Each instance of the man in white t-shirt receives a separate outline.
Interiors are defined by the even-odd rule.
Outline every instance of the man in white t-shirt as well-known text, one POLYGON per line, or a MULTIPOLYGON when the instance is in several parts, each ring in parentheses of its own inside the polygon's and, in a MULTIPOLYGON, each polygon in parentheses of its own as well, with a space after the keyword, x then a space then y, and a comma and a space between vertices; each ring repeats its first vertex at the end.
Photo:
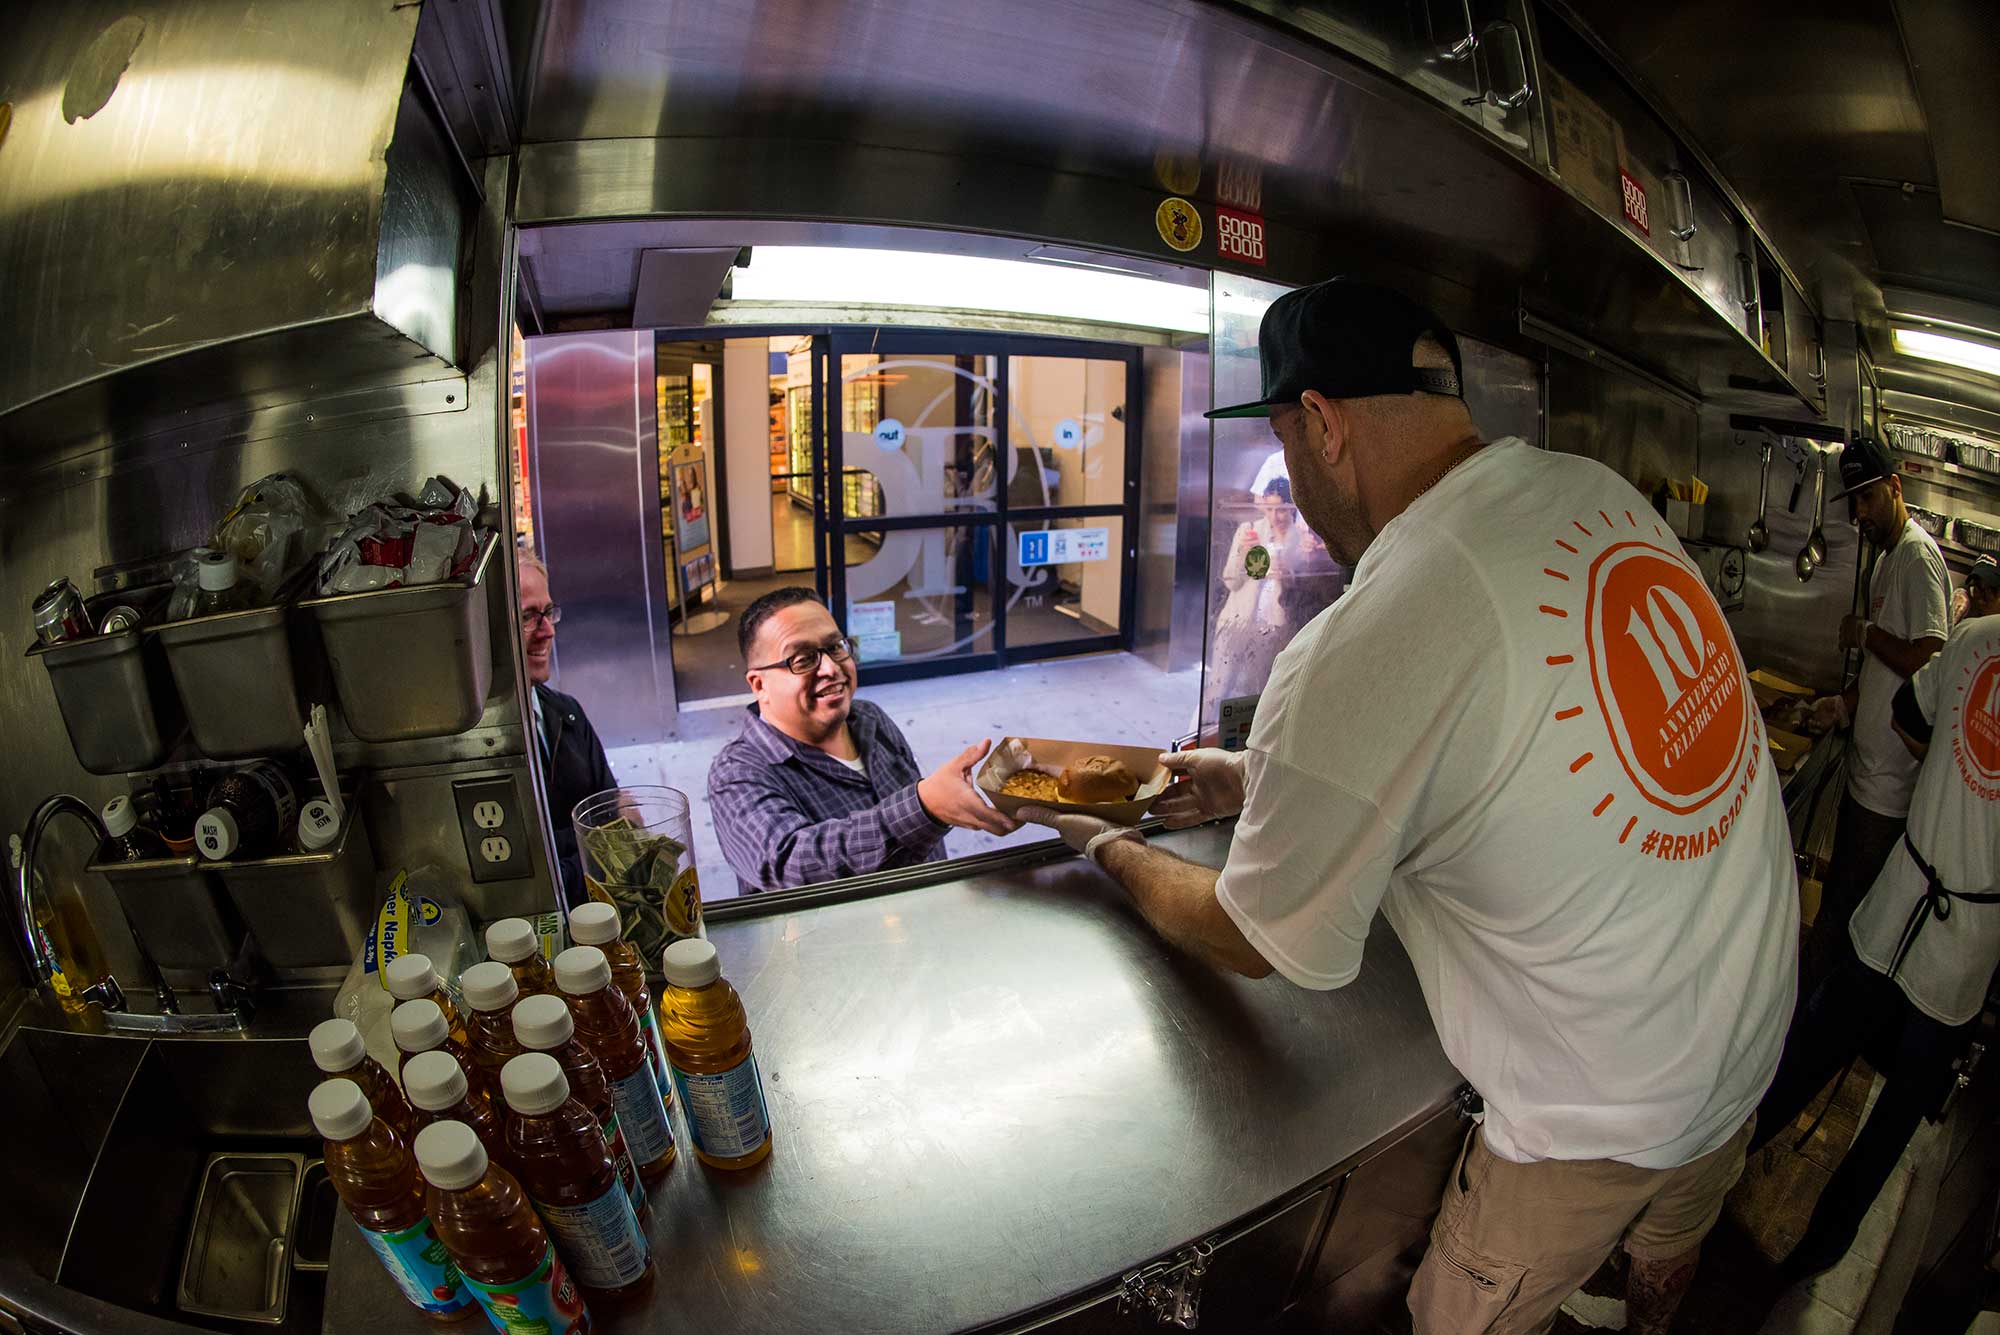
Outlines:
POLYGON ((1437 317, 1389 290, 1339 279, 1289 293, 1271 306, 1260 333, 1265 399, 1224 414, 1268 415, 1285 448, 1297 507, 1354 579, 1343 599, 1303 627, 1278 659, 1240 757, 1209 749, 1164 758, 1187 777, 1155 806, 1173 825, 1241 812, 1220 874, 1150 847, 1136 833, 1080 816, 1028 810, 1109 871, 1168 941, 1221 967, 1326 990, 1354 980, 1378 906, 1404 941, 1446 1053, 1485 1099, 1486 1119, 1454 1168, 1410 1302, 1419 1335, 1538 1330, 1617 1245, 1629 1253, 1630 1330, 1665 1331, 1742 1160, 1753 1111, 1775 1066, 1794 997, 1797 896, 1780 794, 1735 641, 1696 568, 1635 488, 1596 461, 1480 437, 1462 400, 1456 341, 1437 317))
POLYGON ((1892 454, 1878 441, 1864 435, 1845 446, 1838 462, 1851 517, 1864 539, 1881 554, 1869 580, 1869 614, 1844 618, 1840 631, 1841 649, 1864 651, 1858 682, 1844 693, 1815 702, 1815 711, 1823 725, 1852 723, 1853 734, 1846 788, 1839 810, 1834 847, 1820 905, 1801 967, 1808 992, 1838 963, 1849 919, 1904 831, 1918 767, 1891 725, 1891 702, 1898 688, 1941 648, 1950 629, 1950 581, 1937 542, 1909 517, 1892 454))
MULTIPOLYGON (((1878 878, 1851 919, 1842 964, 1814 992, 1792 1028, 1778 1075, 1759 1110, 1761 1138, 1782 1130, 1856 1053, 1891 1046, 1896 1056, 1863 1126, 1821 1196, 1807 1231, 1785 1265, 1794 1279, 1819 1272, 1840 1260, 1923 1116, 1934 1115, 1953 1082, 1952 1063, 1963 1051, 2000 959, 2000 693, 2000 616, 1968 616, 1943 649, 1897 691, 1892 705, 1896 726, 1927 751, 1915 784, 1905 835, 1892 848, 1878 878)), ((1981 606, 1992 601, 1982 582, 1981 606)))

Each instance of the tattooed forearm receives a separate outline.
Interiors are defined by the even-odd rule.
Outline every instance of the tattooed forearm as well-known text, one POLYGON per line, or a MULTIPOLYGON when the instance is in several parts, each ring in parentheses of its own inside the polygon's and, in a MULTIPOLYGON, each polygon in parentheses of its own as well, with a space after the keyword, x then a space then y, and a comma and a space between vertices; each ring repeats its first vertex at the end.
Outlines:
POLYGON ((1661 1260, 1631 1259, 1627 1280, 1627 1335, 1668 1335, 1676 1313, 1696 1271, 1699 1255, 1699 1246, 1678 1256, 1661 1260))

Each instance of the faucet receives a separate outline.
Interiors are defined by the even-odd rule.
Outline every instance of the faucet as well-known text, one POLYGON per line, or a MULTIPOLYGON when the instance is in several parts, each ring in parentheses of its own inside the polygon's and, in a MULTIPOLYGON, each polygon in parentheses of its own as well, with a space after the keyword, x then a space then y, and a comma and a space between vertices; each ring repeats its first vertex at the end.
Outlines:
MULTIPOLYGON (((47 825, 58 815, 69 814, 86 823, 100 848, 109 837, 95 810, 75 796, 60 794, 46 799, 35 811, 20 842, 15 891, 18 926, 25 945, 35 986, 50 983, 59 965, 52 948, 36 925, 33 907, 33 892, 40 841, 47 825)), ((180 1010, 174 993, 128 915, 127 925, 141 958, 152 979, 160 1016, 177 1016, 180 1010)), ((109 975, 80 990, 81 999, 94 1002, 111 1015, 124 1013, 125 996, 115 977, 109 975)))

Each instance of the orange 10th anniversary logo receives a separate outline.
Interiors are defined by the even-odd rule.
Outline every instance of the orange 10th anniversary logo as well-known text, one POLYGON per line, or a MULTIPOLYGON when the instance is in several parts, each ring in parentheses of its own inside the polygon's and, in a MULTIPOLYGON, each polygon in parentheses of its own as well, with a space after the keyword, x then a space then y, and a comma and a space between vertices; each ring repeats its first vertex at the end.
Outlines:
POLYGON ((1706 585, 1651 514, 1597 512, 1572 522, 1554 541, 1555 553, 1542 572, 1549 585, 1537 611, 1560 628, 1571 649, 1544 655, 1547 667, 1561 670, 1578 698, 1560 701, 1553 720, 1578 726, 1576 753, 1568 771, 1590 785, 1589 805, 1621 844, 1662 860, 1698 859, 1717 849, 1736 825, 1761 766, 1753 761, 1761 729, 1734 641, 1706 585), (1580 657, 1589 676, 1572 669, 1580 657))
POLYGON ((1976 665, 1965 670, 1966 684, 1963 688, 1961 726, 1954 744, 1954 757, 1963 780, 1973 793, 1987 801, 2000 800, 2000 653, 1992 653, 1976 665))

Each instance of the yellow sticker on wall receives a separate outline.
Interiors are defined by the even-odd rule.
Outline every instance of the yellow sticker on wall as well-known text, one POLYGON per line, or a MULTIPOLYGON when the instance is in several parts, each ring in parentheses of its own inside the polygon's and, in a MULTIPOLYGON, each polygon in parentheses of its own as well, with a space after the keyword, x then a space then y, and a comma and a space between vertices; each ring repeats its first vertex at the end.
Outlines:
POLYGON ((1155 177, 1161 187, 1176 195, 1184 195, 1198 190, 1201 174, 1201 160, 1196 154, 1177 152, 1171 149, 1162 149, 1155 155, 1154 166, 1155 177))
POLYGON ((1179 197, 1168 197, 1157 207, 1155 218, 1157 231, 1163 241, 1174 250, 1181 252, 1193 251, 1202 241, 1203 226, 1200 214, 1193 204, 1179 197))

